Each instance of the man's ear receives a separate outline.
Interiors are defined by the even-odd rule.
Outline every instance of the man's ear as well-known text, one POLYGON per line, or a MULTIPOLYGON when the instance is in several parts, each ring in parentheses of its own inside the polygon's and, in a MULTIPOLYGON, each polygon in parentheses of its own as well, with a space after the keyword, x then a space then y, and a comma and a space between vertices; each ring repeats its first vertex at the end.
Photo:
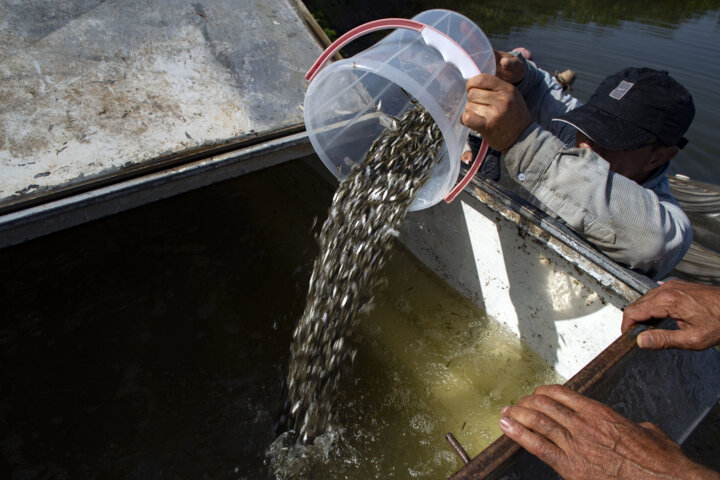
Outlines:
POLYGON ((678 154, 679 150, 678 146, 666 146, 662 145, 653 151, 648 163, 648 165, 651 170, 656 168, 667 163, 678 154))

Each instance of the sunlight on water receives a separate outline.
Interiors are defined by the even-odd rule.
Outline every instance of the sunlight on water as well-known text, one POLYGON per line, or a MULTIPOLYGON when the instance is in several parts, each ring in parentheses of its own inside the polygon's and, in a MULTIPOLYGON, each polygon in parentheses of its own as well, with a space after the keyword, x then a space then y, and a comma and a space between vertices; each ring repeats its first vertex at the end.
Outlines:
POLYGON ((414 258, 398 247, 384 272, 388 283, 377 295, 375 308, 368 318, 362 320, 352 340, 359 350, 354 365, 346 370, 335 403, 337 420, 330 433, 321 436, 310 446, 295 446, 289 437, 281 436, 266 452, 277 478, 444 478, 461 468, 462 463, 444 439, 446 433, 452 432, 471 456, 475 456, 502 434, 497 425, 500 408, 531 392, 537 385, 562 381, 547 363, 520 342, 515 336, 504 331, 479 308, 445 286, 441 280, 421 267, 414 258))

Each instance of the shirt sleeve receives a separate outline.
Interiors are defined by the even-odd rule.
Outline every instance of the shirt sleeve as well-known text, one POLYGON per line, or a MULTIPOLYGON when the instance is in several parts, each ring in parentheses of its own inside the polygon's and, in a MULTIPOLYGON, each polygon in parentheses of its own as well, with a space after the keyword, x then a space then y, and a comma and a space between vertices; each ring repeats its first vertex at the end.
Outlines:
POLYGON ((505 165, 511 177, 530 194, 529 201, 545 211, 559 218, 612 259, 654 279, 663 279, 684 256, 692 240, 692 229, 689 219, 671 196, 659 196, 654 191, 609 170, 609 163, 588 149, 567 147, 565 143, 537 123, 532 123, 505 155, 505 165))
POLYGON ((566 92, 553 76, 537 67, 534 62, 524 59, 521 55, 519 57, 525 64, 526 74, 522 81, 515 85, 523 97, 533 120, 568 145, 574 144, 576 131, 573 127, 564 122, 552 121, 561 115, 582 105, 580 101, 566 92))

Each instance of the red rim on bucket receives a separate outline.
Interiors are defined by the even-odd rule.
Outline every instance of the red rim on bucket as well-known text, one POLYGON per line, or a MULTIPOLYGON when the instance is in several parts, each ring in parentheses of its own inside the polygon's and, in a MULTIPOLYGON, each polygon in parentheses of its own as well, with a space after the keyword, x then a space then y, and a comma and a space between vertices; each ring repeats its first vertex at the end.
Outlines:
MULTIPOLYGON (((433 27, 414 20, 399 18, 388 18, 368 22, 352 29, 340 37, 323 52, 306 74, 305 78, 311 82, 322 68, 332 56, 347 44, 359 37, 375 31, 387 29, 408 29, 420 33, 426 43, 438 50, 446 61, 456 66, 466 80, 481 73, 480 70, 467 52, 449 36, 433 27)), ((480 167, 488 149, 487 142, 483 139, 479 152, 466 174, 444 198, 447 203, 451 203, 467 185, 480 167)))

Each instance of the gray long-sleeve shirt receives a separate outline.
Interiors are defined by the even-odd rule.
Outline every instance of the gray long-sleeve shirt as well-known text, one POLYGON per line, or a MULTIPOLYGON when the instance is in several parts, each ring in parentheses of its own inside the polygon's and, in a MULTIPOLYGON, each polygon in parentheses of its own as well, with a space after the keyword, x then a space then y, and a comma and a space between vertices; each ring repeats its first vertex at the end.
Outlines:
POLYGON ((666 166, 641 185, 609 170, 609 163, 589 149, 574 148, 576 130, 567 123, 552 120, 564 113, 581 105, 579 101, 566 94, 552 76, 536 67, 534 63, 527 61, 526 76, 517 86, 525 99, 534 121, 523 133, 504 156, 505 165, 510 176, 531 195, 523 195, 534 205, 559 218, 612 259, 656 280, 666 277, 687 251, 692 240, 692 228, 688 217, 670 194, 669 183, 665 176, 666 166))

